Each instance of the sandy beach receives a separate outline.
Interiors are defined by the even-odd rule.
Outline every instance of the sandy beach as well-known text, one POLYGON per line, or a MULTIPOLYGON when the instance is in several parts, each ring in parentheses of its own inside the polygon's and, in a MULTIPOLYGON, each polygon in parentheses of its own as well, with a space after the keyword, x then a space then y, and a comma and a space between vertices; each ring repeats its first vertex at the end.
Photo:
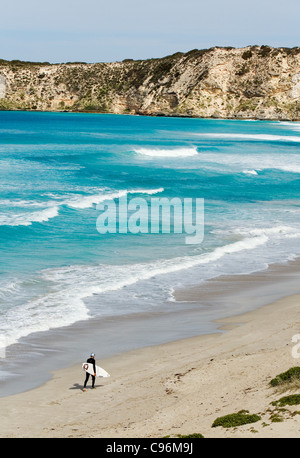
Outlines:
POLYGON ((283 396, 276 388, 270 387, 269 382, 275 376, 299 364, 299 360, 292 356, 292 337, 299 332, 300 319, 299 310, 300 295, 292 295, 247 313, 222 320, 219 324, 226 332, 202 336, 132 351, 97 362, 111 374, 110 379, 97 379, 95 391, 88 387, 87 392, 82 391, 84 375, 79 364, 70 368, 56 371, 51 380, 38 388, 0 399, 1 421, 1 437, 35 437, 52 438, 57 437, 156 438, 201 433, 205 438, 237 437, 300 437, 300 416, 297 412, 297 406, 288 406, 285 411, 280 413, 282 422, 271 422, 271 415, 277 412, 271 402, 283 396), (233 428, 212 427, 213 421, 218 417, 240 411, 247 410, 252 414, 258 414, 262 417, 258 422, 233 428))

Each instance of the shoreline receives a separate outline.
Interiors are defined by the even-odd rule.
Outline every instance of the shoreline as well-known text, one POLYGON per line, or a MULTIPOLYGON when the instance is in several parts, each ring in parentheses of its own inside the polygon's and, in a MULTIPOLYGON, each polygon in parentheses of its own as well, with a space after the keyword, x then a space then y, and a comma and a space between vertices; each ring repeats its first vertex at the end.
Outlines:
POLYGON ((121 113, 107 112, 93 111, 83 110, 79 111, 63 110, 37 110, 15 109, 1 109, 0 112, 14 112, 47 113, 61 113, 84 114, 96 114, 105 115, 128 116, 137 116, 155 118, 173 118, 196 119, 221 120, 226 121, 226 120, 233 121, 254 121, 289 122, 300 123, 300 118, 293 119, 287 118, 275 118, 245 117, 217 117, 209 116, 205 117, 201 116, 194 116, 181 114, 163 113, 121 113))
POLYGON ((7 348, 7 358, 0 367, 10 375, 0 383, 0 398, 38 388, 51 379, 51 374, 55 371, 84 361, 91 351, 95 352, 98 359, 105 359, 143 348, 151 347, 205 335, 221 334, 230 328, 228 322, 232 317, 256 310, 283 297, 299 293, 300 258, 280 264, 273 264, 264 270, 247 274, 219 276, 198 285, 173 292, 174 302, 162 303, 158 310, 110 317, 96 317, 68 326, 31 334, 7 348), (227 326, 220 325, 220 320, 227 320, 227 326))
POLYGON ((98 361, 112 376, 108 379, 97 379, 95 390, 82 391, 83 371, 77 365, 54 372, 51 380, 40 387, 17 395, 1 398, 0 405, 2 415, 0 437, 163 437, 170 435, 200 433, 207 437, 300 437, 300 416, 292 414, 279 423, 270 422, 270 402, 281 396, 267 385, 273 377, 297 364, 298 360, 292 357, 292 336, 299 331, 300 318, 299 309, 300 294, 289 296, 250 312, 219 320, 219 324, 230 325, 231 329, 224 333, 199 336, 151 347, 130 351, 120 355, 98 361), (212 423, 217 417, 246 409, 251 413, 259 413, 262 418, 259 422, 234 428, 212 428, 212 423), (95 411, 98 402, 101 409, 95 411))

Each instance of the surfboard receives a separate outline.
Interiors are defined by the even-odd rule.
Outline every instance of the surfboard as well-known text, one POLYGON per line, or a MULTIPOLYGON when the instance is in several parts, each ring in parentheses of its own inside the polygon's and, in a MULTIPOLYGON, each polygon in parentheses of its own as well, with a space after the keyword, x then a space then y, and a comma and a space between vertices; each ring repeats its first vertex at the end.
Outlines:
MULTIPOLYGON (((96 377, 110 377, 110 374, 109 374, 102 368, 96 365, 96 377)), ((93 364, 89 363, 82 363, 82 369, 92 375, 94 375, 94 371, 93 364)))

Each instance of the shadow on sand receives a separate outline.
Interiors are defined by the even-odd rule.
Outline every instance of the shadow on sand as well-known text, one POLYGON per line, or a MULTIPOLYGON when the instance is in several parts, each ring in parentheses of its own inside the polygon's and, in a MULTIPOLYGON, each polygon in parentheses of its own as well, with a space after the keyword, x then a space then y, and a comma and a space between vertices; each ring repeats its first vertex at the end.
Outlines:
MULTIPOLYGON (((69 388, 69 390, 81 390, 82 392, 83 388, 83 385, 78 383, 74 383, 72 387, 69 388)), ((99 388, 105 386, 103 385, 98 385, 96 383, 94 388, 99 388)), ((89 390, 87 389, 92 389, 92 387, 91 386, 87 386, 86 389, 89 390)))

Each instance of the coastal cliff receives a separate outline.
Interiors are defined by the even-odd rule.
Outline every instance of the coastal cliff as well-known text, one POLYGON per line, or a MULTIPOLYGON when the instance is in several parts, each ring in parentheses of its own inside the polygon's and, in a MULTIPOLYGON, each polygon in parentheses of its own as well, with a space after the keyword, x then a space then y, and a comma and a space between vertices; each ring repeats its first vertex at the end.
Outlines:
POLYGON ((185 53, 178 53, 163 58, 138 61, 127 59, 122 62, 89 64, 85 63, 73 63, 55 64, 0 60, 0 110, 79 111, 160 116, 180 116, 226 118, 290 120, 300 120, 300 48, 273 48, 266 46, 249 46, 245 48, 221 48, 217 47, 205 50, 195 50, 185 53))

